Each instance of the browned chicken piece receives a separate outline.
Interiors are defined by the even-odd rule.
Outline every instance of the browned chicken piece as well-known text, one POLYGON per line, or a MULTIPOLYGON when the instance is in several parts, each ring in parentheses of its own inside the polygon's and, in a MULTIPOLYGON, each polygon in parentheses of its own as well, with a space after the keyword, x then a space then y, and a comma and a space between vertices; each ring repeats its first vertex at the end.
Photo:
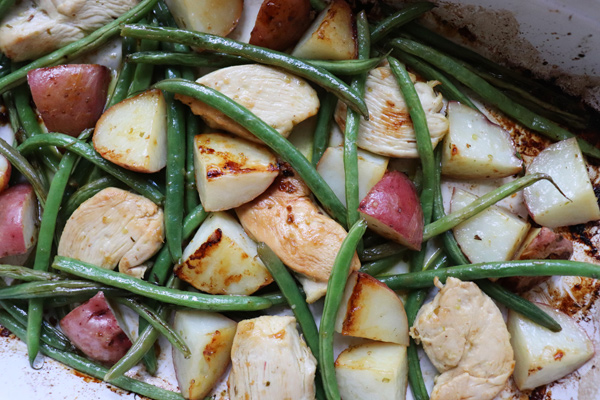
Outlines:
MULTIPOLYGON (((503 389, 514 368, 514 357, 509 334, 501 312, 490 298, 485 295, 473 282, 463 282, 455 278, 449 278, 432 301, 421 308, 410 333, 415 340, 422 343, 425 351, 433 364, 441 374, 436 380, 431 396, 431 400, 491 400, 503 389)), ((436 278, 436 285, 440 286, 436 278)))
POLYGON ((137 277, 142 277, 146 268, 142 264, 156 253, 162 246, 164 240, 163 217, 162 209, 146 198, 120 189, 111 187, 101 191, 83 203, 70 217, 63 231, 58 248, 59 255, 73 258, 112 270, 118 263, 119 271, 137 277))
POLYGON ((238 400, 255 399, 259 400, 278 399, 311 400, 315 399, 315 391, 314 380, 316 369, 316 360, 299 334, 296 328, 296 318, 289 316, 263 316, 253 319, 240 321, 235 335, 231 351, 232 367, 228 382, 230 400, 238 400))
MULTIPOLYGON (((561 259, 568 260, 571 256, 573 252, 573 244, 562 235, 557 233, 546 227, 533 229, 525 240, 524 244, 521 250, 517 252, 515 259, 523 260, 544 259, 561 259)), ((508 289, 517 293, 522 293, 527 291, 550 278, 550 276, 517 276, 499 279, 499 282, 508 289)))
MULTIPOLYGON (((283 172, 267 190, 255 200, 237 208, 236 212, 245 230, 257 241, 265 242, 288 267, 318 283, 327 282, 336 256, 343 241, 347 234, 343 227, 321 211, 310 197, 311 192, 305 184, 291 168, 283 166, 283 172)), ((359 257, 355 254, 351 265, 352 271, 360 268, 359 257)), ((321 291, 318 296, 309 296, 308 302, 315 301, 325 293, 321 291)))

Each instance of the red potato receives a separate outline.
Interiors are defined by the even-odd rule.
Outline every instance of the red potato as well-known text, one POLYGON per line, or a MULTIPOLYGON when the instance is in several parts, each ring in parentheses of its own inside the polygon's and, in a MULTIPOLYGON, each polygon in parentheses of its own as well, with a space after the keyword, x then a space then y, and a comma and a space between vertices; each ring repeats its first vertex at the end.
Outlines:
POLYGON ((23 254, 36 243, 37 237, 37 201, 32 187, 28 184, 20 184, 9 188, 0 194, 0 258, 13 255, 23 254))
POLYGON ((119 325, 102 292, 98 292, 93 298, 74 309, 60 321, 60 325, 66 336, 72 341, 75 346, 92 359, 105 363, 114 364, 123 357, 131 346, 131 342, 119 325))
POLYGON ((3 156, 0 156, 0 193, 4 191, 8 186, 8 184, 11 174, 12 167, 8 160, 3 156))
POLYGON ((311 6, 309 0, 292 0, 280 1, 264 0, 259 11, 253 28, 250 35, 249 43, 253 45, 257 45, 281 51, 286 50, 297 42, 310 25, 311 19, 310 20, 311 6))
POLYGON ((107 67, 95 64, 69 64, 53 67, 36 69, 28 72, 28 81, 34 101, 48 130, 52 132, 59 132, 74 136, 79 135, 84 129, 93 128, 103 111, 107 96, 107 92, 111 77, 110 71, 107 67))
POLYGON ((370 229, 382 236, 415 250, 420 250, 423 236, 423 229, 424 225, 422 208, 414 185, 403 173, 396 171, 389 171, 383 177, 369 192, 365 198, 360 202, 358 210, 366 220, 370 229))

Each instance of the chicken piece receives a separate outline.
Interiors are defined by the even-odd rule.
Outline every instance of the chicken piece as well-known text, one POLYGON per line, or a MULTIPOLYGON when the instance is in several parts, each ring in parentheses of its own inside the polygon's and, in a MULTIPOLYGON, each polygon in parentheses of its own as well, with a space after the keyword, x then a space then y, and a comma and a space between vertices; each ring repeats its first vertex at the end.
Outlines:
POLYGON ((262 316, 257 318, 239 322, 231 351, 232 367, 228 382, 229 398, 233 400, 259 399, 263 400, 278 399, 311 400, 315 398, 315 391, 314 380, 316 369, 316 360, 297 331, 295 318, 290 316, 262 316))
POLYGON ((152 202, 144 197, 116 188, 111 187, 103 190, 83 203, 70 217, 63 231, 58 248, 58 255, 73 258, 112 270, 118 263, 119 271, 135 277, 142 278, 147 267, 141 264, 151 257, 161 248, 164 239, 163 216, 162 210, 152 202))
POLYGON ((491 299, 482 293, 480 289, 472 282, 463 282, 455 278, 449 278, 443 287, 436 278, 436 285, 440 287, 440 291, 431 302, 423 306, 419 312, 410 333, 417 342, 421 342, 430 360, 441 374, 437 378, 430 400, 491 400, 503 389, 514 368, 514 357, 507 328, 501 313, 491 299))
MULTIPOLYGON (((366 81, 365 99, 369 112, 369 120, 361 119, 359 127, 357 142, 358 147, 384 156, 404 158, 417 158, 418 154, 415 135, 408 109, 396 80, 388 66, 382 66, 370 71, 366 81)), ((425 113, 433 147, 443 139, 449 128, 448 120, 440 111, 444 105, 442 95, 434 93, 433 88, 439 82, 435 81, 426 82, 416 82, 415 76, 410 74, 425 113)), ((335 114, 335 119, 343 132, 345 128, 346 105, 339 101, 335 114)))
POLYGON ((136 4, 137 0, 25 0, 11 10, 0 22, 0 50, 14 61, 20 61, 34 59, 84 37, 90 33, 112 21, 131 8, 136 4))
MULTIPOLYGON (((343 227, 322 212, 310 197, 311 192, 305 184, 290 167, 281 165, 283 172, 263 194, 254 200, 237 208, 236 211, 242 225, 252 238, 259 242, 265 242, 288 267, 318 283, 326 283, 329 277, 336 256, 347 234, 343 227)), ((313 303, 325 293, 322 287, 306 300, 313 303)), ((360 268, 358 256, 354 254, 351 269, 356 270, 360 268)))
MULTIPOLYGON (((287 137, 295 125, 316 114, 319 108, 319 100, 316 92, 306 81, 291 74, 271 67, 256 64, 235 66, 221 69, 203 76, 197 82, 220 92, 248 109, 265 122, 279 132, 282 136, 287 137)), ((193 113, 202 117, 211 128, 223 129, 251 141, 262 143, 259 139, 224 114, 200 101, 181 95, 175 95, 177 99, 190 106, 193 113)))
MULTIPOLYGON (((573 253, 573 244, 562 235, 557 233, 546 227, 533 229, 525 240, 523 246, 517 253, 514 259, 523 260, 546 259, 561 259, 568 260, 573 253)), ((516 276, 499 279, 498 282, 510 290, 517 293, 522 293, 527 291, 550 278, 550 276, 516 276)))

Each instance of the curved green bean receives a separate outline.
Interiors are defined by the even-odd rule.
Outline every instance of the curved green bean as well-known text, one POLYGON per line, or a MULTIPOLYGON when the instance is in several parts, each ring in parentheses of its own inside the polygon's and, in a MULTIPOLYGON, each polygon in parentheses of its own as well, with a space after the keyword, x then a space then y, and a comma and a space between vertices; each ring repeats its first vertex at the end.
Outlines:
POLYGON ((106 176, 91 182, 82 186, 70 196, 64 205, 61 213, 64 218, 68 218, 81 204, 95 195, 105 188, 111 187, 120 186, 121 182, 111 176, 106 176))
POLYGON ((19 151, 7 143, 4 139, 0 138, 0 154, 4 156, 11 164, 15 168, 24 176, 31 185, 42 208, 44 208, 46 203, 47 193, 46 189, 36 171, 27 160, 19 151))
POLYGON ((407 249, 406 247, 395 242, 389 241, 391 242, 385 242, 365 249, 359 253, 360 260, 364 262, 370 262, 375 261, 389 257, 398 256, 405 252, 407 249))
POLYGON ((397 28, 419 17, 419 16, 435 7, 435 4, 428 2, 417 2, 406 6, 402 9, 391 15, 380 22, 371 30, 371 38, 373 43, 376 43, 380 41, 392 31, 397 28))
POLYGON ((196 83, 183 80, 171 79, 156 83, 153 87, 169 92, 177 93, 200 100, 222 112, 260 139, 284 160, 289 163, 300 176, 329 213, 343 225, 346 226, 346 210, 331 189, 307 159, 293 146, 275 130, 247 109, 218 91, 196 83))
MULTIPOLYGON (((134 73, 127 94, 128 97, 135 95, 147 89, 151 85, 154 68, 153 64, 136 64, 134 73)), ((139 51, 153 51, 158 50, 160 43, 154 40, 142 39, 139 44, 139 51)), ((156 17, 153 17, 150 26, 157 26, 158 24, 156 17)), ((138 23, 143 24, 147 23, 146 19, 143 19, 138 23)))
POLYGON ((108 270, 83 262, 65 257, 57 256, 54 261, 53 268, 80 277, 129 291, 129 292, 166 303, 208 311, 252 311, 266 309, 272 305, 270 301, 254 296, 209 295, 160 287, 148 282, 114 271, 108 270))
POLYGON ((64 148, 92 162, 106 172, 119 180, 157 204, 160 205, 164 202, 164 196, 153 182, 139 177, 127 170, 117 167, 103 158, 94 150, 92 146, 79 140, 67 135, 55 133, 31 137, 22 143, 18 148, 20 152, 26 154, 35 151, 38 147, 51 145, 64 148))
POLYGON ((336 376, 334 364, 333 343, 333 336, 336 316, 342 299, 352 259, 357 245, 365 231, 367 226, 365 221, 361 219, 352 226, 342 244, 334 262, 328 282, 326 294, 319 332, 319 361, 321 374, 328 400, 339 400, 340 396, 336 376))
POLYGON ((13 7, 16 2, 16 0, 0 0, 0 15, 4 16, 8 14, 9 10, 13 7))
POLYGON ((40 281, 61 280, 65 278, 57 274, 45 271, 35 270, 26 267, 10 265, 0 264, 0 277, 4 277, 27 282, 34 281, 40 281))
POLYGON ((59 281, 36 281, 23 283, 3 288, 0 288, 0 299, 33 299, 63 296, 73 297, 72 296, 94 295, 99 291, 103 291, 107 295, 114 295, 119 296, 127 293, 122 290, 115 290, 113 287, 102 285, 87 281, 69 280, 61 280, 59 281))
POLYGON ((392 255, 361 265, 360 271, 368 274, 372 276, 376 276, 388 270, 392 267, 399 262, 400 258, 399 255, 392 255))
POLYGON ((296 75, 312 81, 325 89, 334 93, 351 108, 357 111, 368 119, 367 106, 362 98, 342 81, 324 69, 313 66, 299 59, 283 53, 243 43, 230 39, 204 33, 189 31, 185 31, 173 28, 125 25, 122 30, 121 35, 135 37, 141 39, 149 39, 180 43, 206 50, 242 56, 254 61, 287 70, 296 75))
POLYGON ((122 52, 123 64, 120 70, 115 87, 110 98, 105 107, 107 109, 127 98, 127 94, 137 67, 128 61, 129 55, 135 51, 136 47, 136 40, 125 36, 122 43, 122 52))
POLYGON ((337 98, 331 93, 325 93, 321 98, 313 140, 313 144, 311 160, 312 165, 316 167, 328 145, 333 117, 337 102, 337 98))

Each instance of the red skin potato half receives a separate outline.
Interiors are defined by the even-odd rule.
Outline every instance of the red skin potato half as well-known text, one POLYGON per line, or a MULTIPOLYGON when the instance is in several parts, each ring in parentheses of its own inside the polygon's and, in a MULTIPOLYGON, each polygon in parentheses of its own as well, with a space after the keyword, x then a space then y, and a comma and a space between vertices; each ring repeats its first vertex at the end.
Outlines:
POLYGON ((92 359, 112 365, 121 359, 131 347, 131 342, 119 325, 102 292, 98 292, 93 298, 74 309, 60 321, 60 325, 66 336, 85 354, 92 359))
POLYGON ((95 64, 69 64, 53 67, 36 69, 29 72, 27 77, 34 102, 49 132, 58 132, 77 137, 84 129, 93 128, 103 111, 107 96, 107 92, 111 77, 110 71, 107 67, 95 64))
POLYGON ((5 157, 0 155, 0 193, 4 191, 8 186, 9 181, 10 179, 12 168, 10 163, 5 157))
POLYGON ((249 44, 266 47, 274 50, 283 51, 291 47, 297 42, 307 29, 311 22, 311 6, 309 0, 291 0, 281 1, 265 0, 262 4, 257 16, 254 27, 251 33, 249 44))
POLYGON ((37 213, 37 201, 32 187, 28 184, 18 184, 7 189, 0 194, 0 258, 8 256, 23 254, 27 252, 29 248, 35 244, 37 237, 36 217, 37 213))
POLYGON ((364 199, 360 202, 358 210, 366 220, 370 229, 382 236, 415 250, 420 250, 423 236, 423 229, 424 225, 422 208, 414 185, 406 175, 397 171, 388 171, 380 181, 372 188, 364 199))

